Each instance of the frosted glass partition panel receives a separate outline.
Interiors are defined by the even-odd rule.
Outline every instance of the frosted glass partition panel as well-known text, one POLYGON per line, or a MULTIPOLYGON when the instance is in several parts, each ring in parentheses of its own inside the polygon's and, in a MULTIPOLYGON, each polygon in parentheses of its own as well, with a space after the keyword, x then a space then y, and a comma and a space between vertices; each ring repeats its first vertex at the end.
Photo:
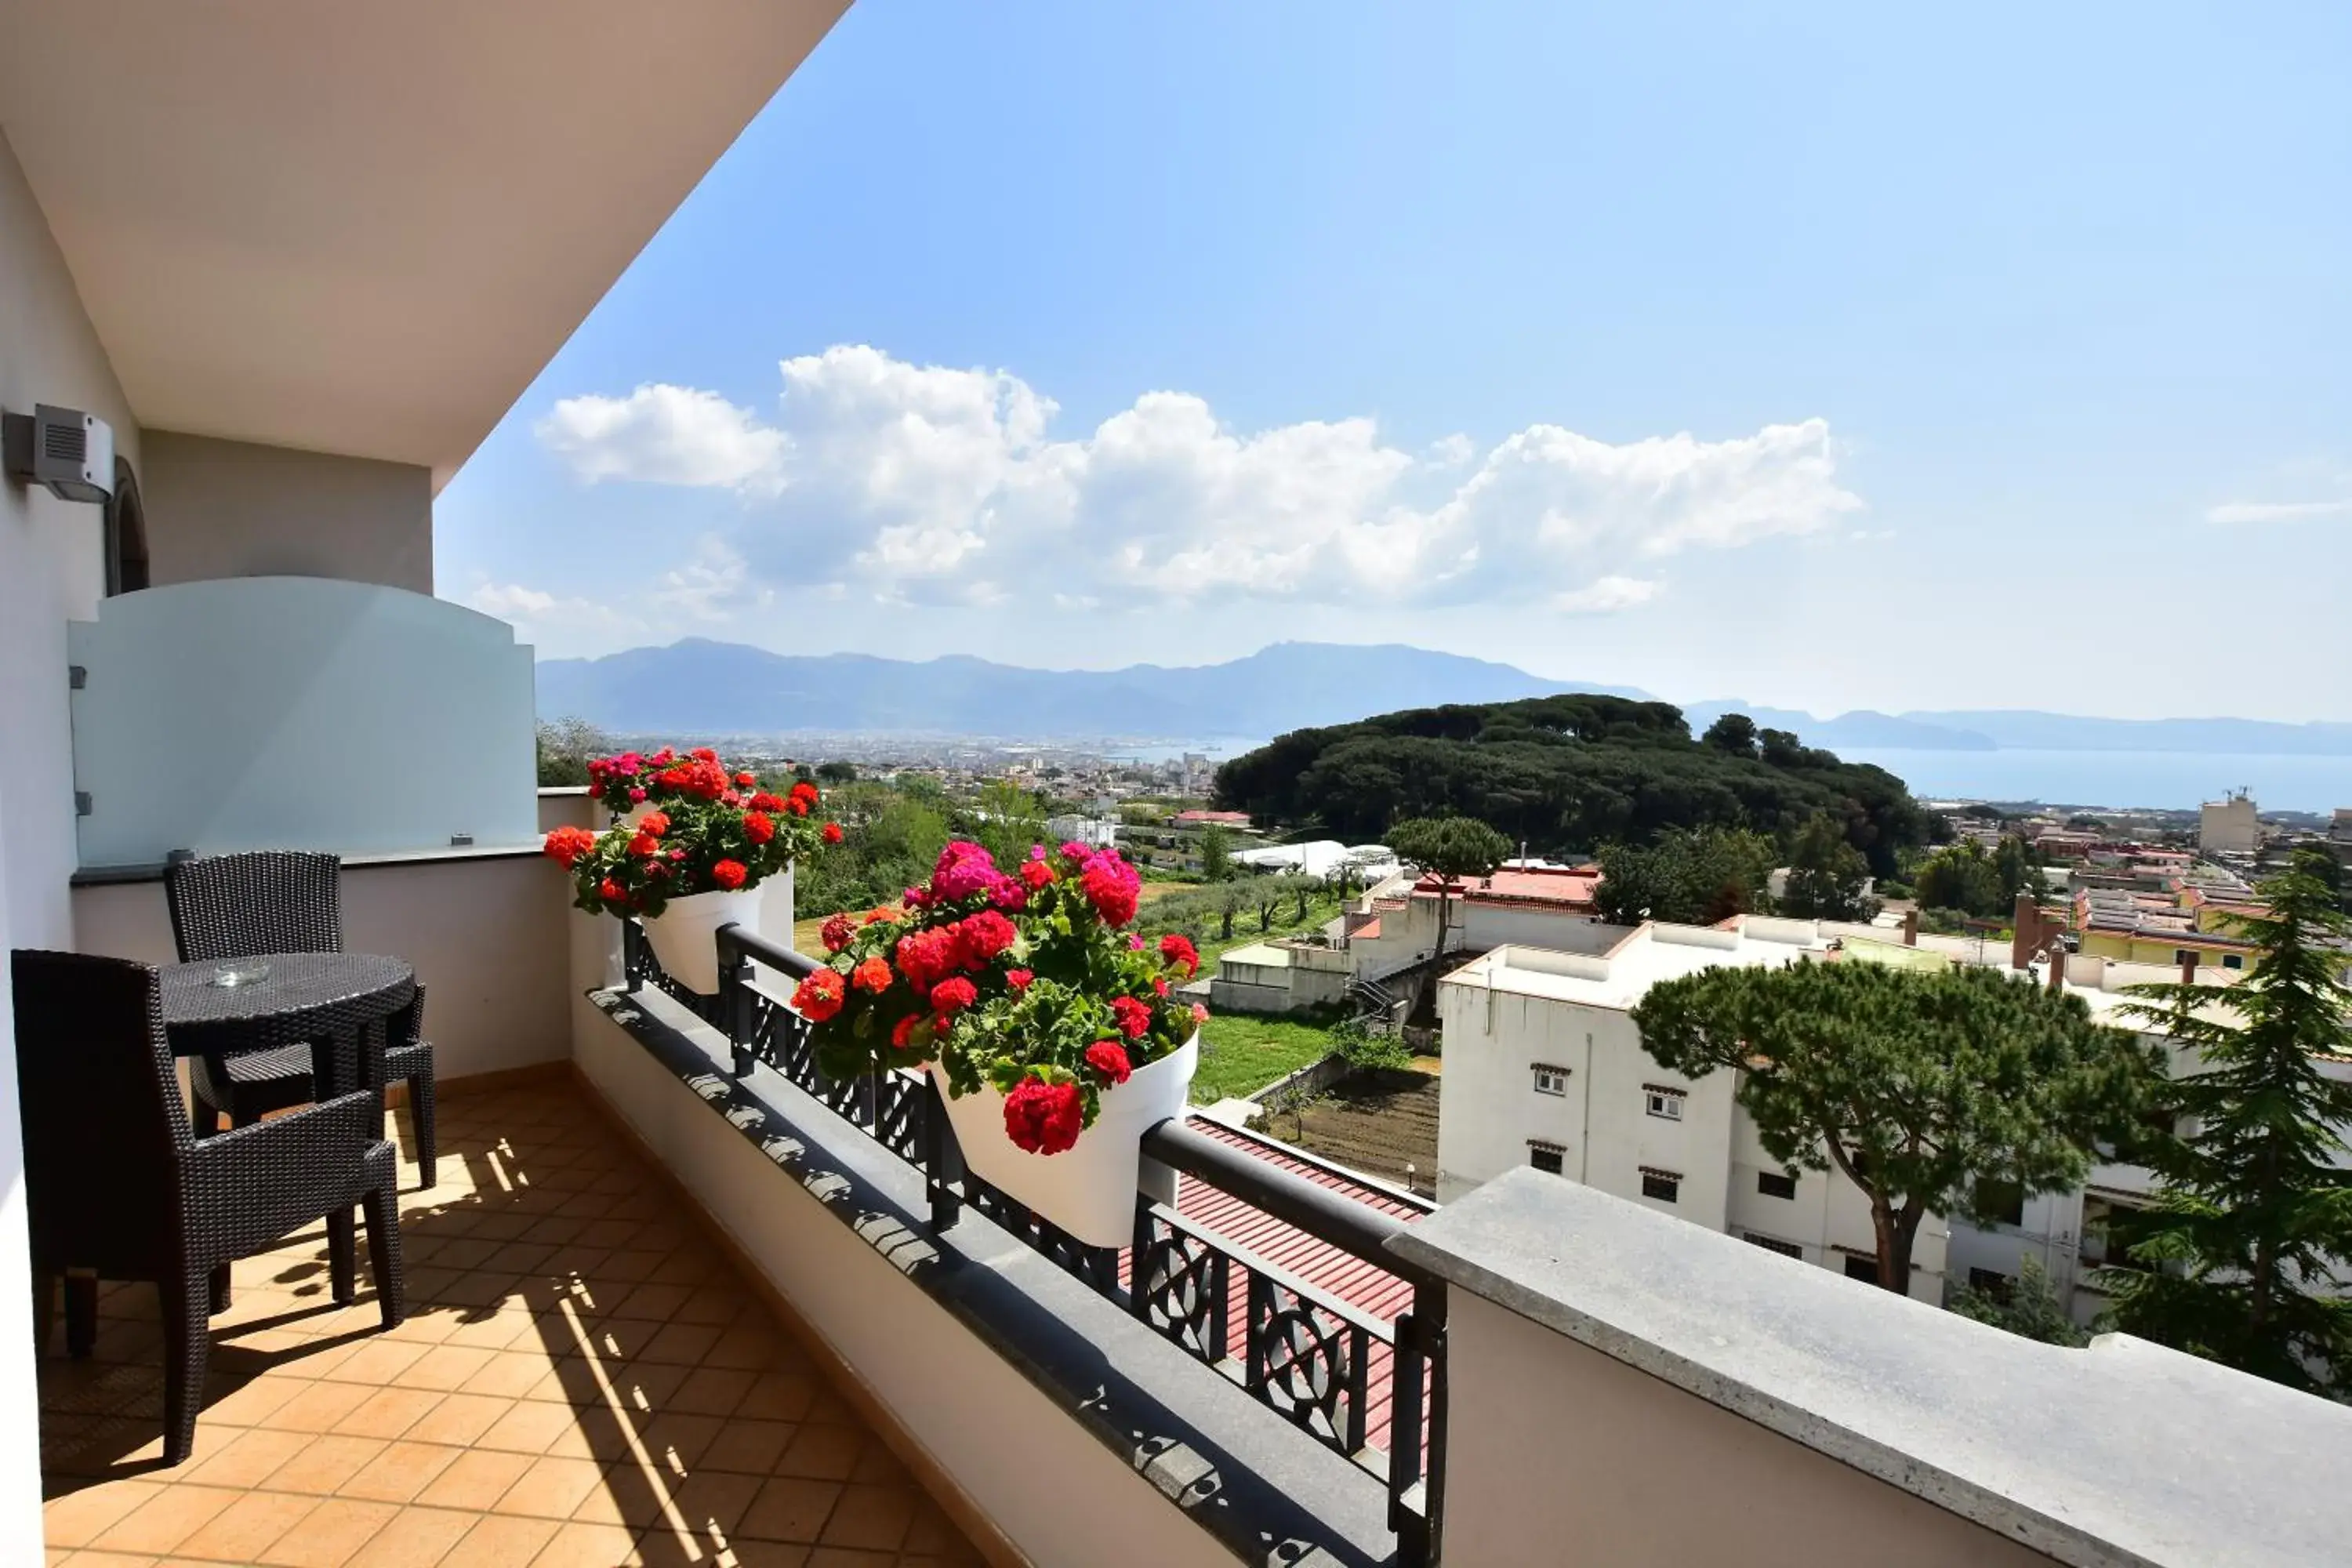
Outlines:
POLYGON ((266 847, 312 848, 356 855, 448 847, 459 834, 482 846, 532 843, 538 837, 531 650, 504 623, 443 600, 387 586, 322 578, 258 577, 193 582, 104 599, 97 620, 68 625, 69 657, 85 677, 71 695, 76 787, 89 798, 79 823, 79 860, 83 868, 161 862, 175 848, 212 853, 266 847))

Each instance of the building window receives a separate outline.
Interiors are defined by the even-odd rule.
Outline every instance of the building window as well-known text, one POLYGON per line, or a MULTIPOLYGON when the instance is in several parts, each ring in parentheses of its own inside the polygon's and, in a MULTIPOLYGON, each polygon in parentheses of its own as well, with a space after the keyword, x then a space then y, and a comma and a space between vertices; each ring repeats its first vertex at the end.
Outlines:
POLYGON ((1743 1238, 1752 1245, 1782 1256, 1801 1260, 1803 1257, 1803 1249, 1799 1244, 1751 1232, 1743 1232, 1743 1238))
POLYGON ((1981 1223, 2020 1226, 2022 1223, 2023 1189, 2019 1183, 1979 1178, 1975 1184, 1973 1197, 1975 1217, 1981 1223))
POLYGON ((2012 1277, 1999 1270, 1981 1268, 1971 1268, 1969 1271, 1969 1285, 1971 1289, 1999 1301, 2006 1302, 2010 1300, 2013 1284, 2012 1277))
POLYGON ((1874 1257, 1848 1254, 1843 1257, 1843 1272, 1848 1279, 1876 1284, 1880 1279, 1877 1259, 1874 1257))
POLYGON ((1669 1203, 1677 1203, 1681 1177, 1679 1173, 1643 1168, 1641 1172, 1643 1196, 1669 1203))
POLYGON ((1559 1145, 1531 1142, 1528 1146, 1528 1158, 1530 1165, 1538 1170, 1556 1174, 1563 1173, 1563 1162, 1564 1151, 1559 1145))
POLYGON ((1570 1070, 1566 1068, 1543 1064, 1531 1064, 1534 1090, 1538 1093, 1558 1096, 1565 1095, 1570 1070))
POLYGON ((151 583, 143 510, 135 477, 127 461, 116 459, 113 493, 104 508, 105 592, 109 596, 145 589, 151 583))
POLYGON ((2240 971, 2244 968, 2244 955, 2236 953, 2231 953, 2222 955, 2221 963, 2226 970, 2240 971))
POLYGON ((1679 1089, 1657 1086, 1644 1086, 1645 1107, 1648 1116, 1680 1121, 1683 1118, 1683 1109, 1685 1093, 1679 1089))
POLYGON ((1760 1194, 1781 1199, 1793 1199, 1796 1194, 1797 1180, 1792 1173, 1762 1172, 1758 1176, 1758 1190, 1760 1194))

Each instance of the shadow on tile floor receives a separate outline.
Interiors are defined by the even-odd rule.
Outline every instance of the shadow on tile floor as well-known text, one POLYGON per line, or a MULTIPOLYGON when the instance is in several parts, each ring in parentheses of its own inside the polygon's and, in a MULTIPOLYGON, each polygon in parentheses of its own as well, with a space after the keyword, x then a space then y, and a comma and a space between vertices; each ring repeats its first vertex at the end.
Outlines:
POLYGON ((402 1207, 410 1317, 384 1332, 372 1290, 340 1310, 329 1292, 322 1226, 236 1267, 233 1305, 214 1319, 211 1368, 193 1458, 173 1470, 161 1468, 162 1361, 160 1317, 152 1286, 106 1286, 96 1354, 81 1363, 65 1358, 59 1327, 40 1362, 41 1436, 49 1562, 84 1568, 191 1561, 327 1568, 686 1564, 902 1568, 982 1561, 701 1231, 571 1083, 444 1100, 439 1186, 427 1194, 404 1162, 402 1207))

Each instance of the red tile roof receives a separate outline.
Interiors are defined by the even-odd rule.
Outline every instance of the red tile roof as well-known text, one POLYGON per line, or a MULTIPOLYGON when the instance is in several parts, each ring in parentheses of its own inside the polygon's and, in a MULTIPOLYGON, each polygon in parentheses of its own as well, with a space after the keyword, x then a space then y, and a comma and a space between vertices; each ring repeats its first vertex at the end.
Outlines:
MULTIPOLYGON (((1454 891, 1474 901, 1562 906, 1589 911, 1602 873, 1596 867, 1570 868, 1511 868, 1499 869, 1486 879, 1465 882, 1454 891)), ((1414 896, 1435 898, 1442 885, 1434 876, 1425 876, 1414 886, 1414 896)))

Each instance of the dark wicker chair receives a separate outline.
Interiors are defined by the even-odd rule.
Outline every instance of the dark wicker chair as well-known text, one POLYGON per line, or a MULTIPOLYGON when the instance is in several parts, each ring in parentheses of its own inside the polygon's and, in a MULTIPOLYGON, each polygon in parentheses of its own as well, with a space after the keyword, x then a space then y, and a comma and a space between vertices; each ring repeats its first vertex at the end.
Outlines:
MULTIPOLYGON (((166 874, 166 890, 175 941, 182 962, 217 962, 271 953, 343 952, 339 858, 327 853, 263 850, 178 862, 166 874)), ((196 1104, 197 1137, 209 1137, 224 1116, 234 1129, 275 1111, 314 1100, 316 1064, 311 1047, 301 1046, 235 1056, 197 1058, 190 1063, 190 1087, 196 1104)), ((385 1081, 408 1085, 423 1187, 436 1185, 436 1165, 432 1046, 421 1035, 423 986, 412 1016, 417 1021, 404 1038, 386 1044, 385 1081)))
POLYGON ((190 1453, 208 1356, 208 1277, 216 1267, 266 1250, 311 1220, 325 1218, 334 1300, 347 1305, 356 1298, 355 1206, 365 1212, 372 1274, 387 1329, 404 1317, 394 1147, 383 1140, 374 1095, 362 1090, 202 1142, 193 1139, 163 1026, 157 972, 127 960, 23 951, 13 954, 16 1044, 32 1255, 41 1339, 46 1342, 57 1276, 67 1274, 68 1350, 86 1356, 94 1343, 96 1280, 153 1280, 161 1297, 165 1357, 164 1462, 177 1465, 190 1453))

